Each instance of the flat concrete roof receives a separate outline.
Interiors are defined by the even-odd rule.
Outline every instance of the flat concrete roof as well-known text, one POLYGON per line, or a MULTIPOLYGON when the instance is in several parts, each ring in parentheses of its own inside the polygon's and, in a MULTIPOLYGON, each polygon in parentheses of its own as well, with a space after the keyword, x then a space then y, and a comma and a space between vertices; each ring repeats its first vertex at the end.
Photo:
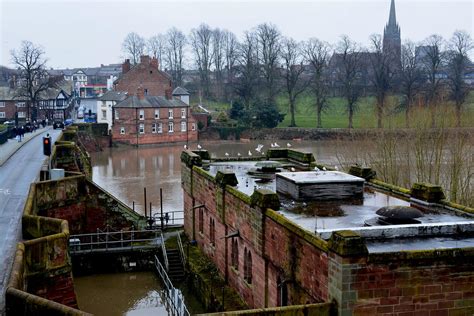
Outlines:
POLYGON ((313 184, 334 183, 338 183, 357 182, 355 183, 365 182, 365 179, 337 171, 325 171, 319 170, 321 171, 292 172, 281 172, 277 174, 277 176, 288 180, 293 182, 297 184, 313 184))

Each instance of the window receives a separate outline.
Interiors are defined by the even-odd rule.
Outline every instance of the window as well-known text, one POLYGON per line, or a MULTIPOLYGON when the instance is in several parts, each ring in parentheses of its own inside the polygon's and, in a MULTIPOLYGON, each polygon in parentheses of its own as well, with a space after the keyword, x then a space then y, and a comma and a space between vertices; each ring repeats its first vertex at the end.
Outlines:
POLYGON ((162 123, 158 123, 158 133, 162 133, 163 130, 162 123))
POLYGON ((148 95, 148 89, 144 89, 144 94, 145 96, 148 95))
POLYGON ((156 133, 157 131, 157 125, 158 124, 154 123, 152 125, 152 133, 156 133))
POLYGON ((106 101, 102 101, 101 107, 102 105, 102 107, 106 107, 106 101))
POLYGON ((204 221, 204 213, 202 208, 199 208, 199 232, 202 233, 203 233, 204 221))
POLYGON ((0 118, 5 118, 5 112, 0 112, 0 118))
POLYGON ((0 107, 5 107, 5 102, 4 101, 0 101, 0 107))
POLYGON ((125 129, 126 128, 122 127, 120 129, 120 134, 123 135, 125 134, 125 129))
POLYGON ((107 118, 106 111, 107 110, 102 110, 102 119, 106 120, 105 119, 107 118))
POLYGON ((244 280, 249 284, 253 283, 252 282, 252 259, 250 250, 249 249, 248 251, 246 247, 244 250, 244 280))
POLYGON ((144 124, 140 124, 139 127, 139 132, 140 134, 144 134, 145 133, 144 128, 145 130, 144 124))
POLYGON ((139 118, 140 120, 144 120, 144 110, 142 109, 140 110, 139 111, 139 118))
POLYGON ((26 116, 26 112, 18 112, 18 118, 25 118, 26 116))
POLYGON ((236 238, 232 238, 231 255, 231 264, 234 269, 238 271, 238 257, 239 259, 238 252, 238 242, 236 238))
POLYGON ((173 119, 173 110, 171 109, 169 109, 168 113, 169 113, 168 117, 170 118, 168 119, 173 119))
POLYGON ((212 218, 211 217, 209 224, 210 230, 209 228, 210 241, 211 245, 215 246, 215 220, 212 218))
POLYGON ((192 123, 192 131, 195 131, 196 129, 196 127, 195 123, 192 123))
POLYGON ((25 102, 18 102, 16 103, 17 107, 25 107, 25 102))
POLYGON ((119 119, 119 112, 116 108, 115 113, 115 119, 119 119))
POLYGON ((168 127, 168 132, 171 133, 175 130, 172 129, 174 129, 174 125, 173 122, 169 122, 168 127))
POLYGON ((155 119, 159 119, 160 117, 159 113, 159 109, 155 109, 155 119))
POLYGON ((182 132, 186 132, 187 127, 186 126, 186 122, 181 122, 181 130, 182 132))
POLYGON ((181 118, 186 118, 186 110, 185 109, 181 109, 181 118))

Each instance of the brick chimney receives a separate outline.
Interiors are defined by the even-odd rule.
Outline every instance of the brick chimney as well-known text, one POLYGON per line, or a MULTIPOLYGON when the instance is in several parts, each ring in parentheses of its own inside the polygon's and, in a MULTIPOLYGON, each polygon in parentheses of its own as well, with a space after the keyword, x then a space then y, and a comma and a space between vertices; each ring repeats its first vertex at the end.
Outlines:
POLYGON ((140 63, 146 65, 150 64, 150 57, 147 55, 143 55, 141 56, 140 57, 140 63))
POLYGON ((137 90, 136 94, 139 100, 144 100, 145 96, 144 95, 144 90, 142 86, 139 86, 137 89, 137 90))
POLYGON ((125 61, 122 65, 122 74, 123 74, 127 73, 130 69, 130 59, 125 59, 125 61))
POLYGON ((155 68, 157 69, 159 68, 159 64, 157 58, 153 57, 151 60, 150 65, 155 68))
POLYGON ((167 100, 171 100, 172 98, 172 90, 170 89, 166 89, 165 92, 165 96, 167 100))

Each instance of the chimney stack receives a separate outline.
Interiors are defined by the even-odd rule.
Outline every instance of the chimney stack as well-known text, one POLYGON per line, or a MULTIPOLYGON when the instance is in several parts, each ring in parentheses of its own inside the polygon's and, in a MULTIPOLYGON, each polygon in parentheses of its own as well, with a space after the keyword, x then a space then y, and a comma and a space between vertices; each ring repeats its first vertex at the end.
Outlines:
POLYGON ((143 55, 141 56, 140 57, 140 63, 146 65, 150 64, 150 57, 147 55, 143 55))
POLYGON ((122 65, 122 74, 123 74, 127 73, 130 69, 130 59, 125 59, 125 61, 122 65))
POLYGON ((159 64, 157 58, 153 57, 151 60, 150 65, 155 68, 158 69, 159 69, 159 64))
POLYGON ((170 89, 166 89, 165 92, 165 96, 167 100, 171 100, 172 98, 172 90, 170 89))
POLYGON ((141 85, 137 88, 137 92, 136 94, 139 100, 144 100, 144 90, 142 86, 141 85))

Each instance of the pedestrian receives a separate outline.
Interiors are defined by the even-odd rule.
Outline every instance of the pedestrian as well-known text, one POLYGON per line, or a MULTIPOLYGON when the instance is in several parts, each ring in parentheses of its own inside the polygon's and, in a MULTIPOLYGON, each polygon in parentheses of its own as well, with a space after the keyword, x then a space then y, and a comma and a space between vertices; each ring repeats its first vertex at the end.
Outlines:
POLYGON ((165 215, 165 221, 167 226, 168 224, 168 222, 170 218, 169 219, 169 215, 167 212, 165 215))
POLYGON ((24 126, 22 126, 20 130, 20 143, 22 140, 23 137, 24 139, 25 130, 24 126))
POLYGON ((45 121, 46 125, 48 125, 48 118, 46 118, 45 121))

